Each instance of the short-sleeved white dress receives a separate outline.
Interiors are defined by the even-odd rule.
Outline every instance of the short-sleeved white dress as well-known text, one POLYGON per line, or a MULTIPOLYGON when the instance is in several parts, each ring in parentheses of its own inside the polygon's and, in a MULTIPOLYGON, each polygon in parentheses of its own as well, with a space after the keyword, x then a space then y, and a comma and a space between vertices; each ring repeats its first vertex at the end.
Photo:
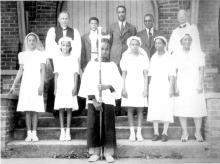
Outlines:
POLYGON ((143 97, 144 85, 144 76, 143 72, 144 70, 148 70, 149 66, 149 60, 147 56, 148 55, 141 55, 143 54, 135 55, 134 55, 130 53, 124 53, 120 62, 120 66, 122 71, 127 71, 127 74, 125 83, 128 96, 127 98, 122 98, 122 104, 120 105, 127 107, 146 107, 147 105, 147 97, 143 97))
POLYGON ((206 106, 204 93, 200 93, 200 94, 197 92, 199 79, 199 67, 205 66, 205 55, 202 51, 198 50, 196 51, 191 51, 187 53, 182 52, 184 51, 178 51, 180 52, 174 54, 177 72, 177 86, 179 90, 179 96, 175 98, 175 102, 174 113, 175 116, 184 117, 200 117, 207 116, 206 106))
POLYGON ((45 54, 38 50, 33 50, 35 51, 26 51, 19 53, 18 57, 19 59, 19 64, 23 64, 23 74, 21 82, 19 95, 19 99, 17 107, 17 111, 23 111, 21 112, 30 111, 41 112, 45 112, 44 104, 43 95, 39 96, 38 93, 38 89, 40 85, 41 81, 41 63, 45 64, 46 63, 46 59, 44 55, 45 54))
POLYGON ((74 75, 75 73, 79 73, 79 69, 78 62, 76 59, 71 56, 65 56, 61 54, 59 54, 54 60, 54 73, 58 73, 57 86, 57 92, 56 92, 54 108, 56 110, 58 110, 62 108, 72 108, 72 110, 78 110, 78 107, 77 96, 72 96, 72 91, 74 87, 74 75))
POLYGON ((161 56, 157 54, 157 51, 152 57, 150 61, 149 76, 151 76, 151 80, 149 84, 149 99, 148 110, 147 121, 154 121, 169 122, 173 123, 173 114, 174 100, 169 95, 169 90, 170 86, 168 77, 174 75, 174 71, 173 62, 171 55, 167 52, 163 55, 161 56))

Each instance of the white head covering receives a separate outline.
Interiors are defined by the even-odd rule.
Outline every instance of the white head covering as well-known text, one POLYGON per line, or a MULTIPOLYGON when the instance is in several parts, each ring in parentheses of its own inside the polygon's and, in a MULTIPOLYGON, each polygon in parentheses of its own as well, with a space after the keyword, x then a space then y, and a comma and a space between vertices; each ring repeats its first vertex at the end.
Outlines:
POLYGON ((67 36, 60 38, 58 42, 58 45, 61 46, 61 44, 63 41, 70 42, 72 48, 72 39, 69 37, 65 37, 67 36))
POLYGON ((132 36, 128 38, 127 41, 127 46, 130 47, 130 44, 132 40, 136 40, 140 43, 140 47, 142 43, 140 38, 136 36, 132 36))
POLYGON ((154 42, 158 39, 160 39, 164 41, 165 43, 165 50, 167 50, 167 44, 168 46, 167 39, 163 36, 158 36, 154 38, 154 42))
POLYGON ((43 51, 44 49, 43 45, 39 39, 38 35, 32 32, 28 34, 27 34, 24 40, 23 49, 23 51, 25 51, 29 50, 28 45, 27 41, 28 43, 28 37, 32 35, 33 36, 35 37, 37 41, 36 44, 36 49, 40 51, 43 51))
POLYGON ((127 39, 127 44, 128 48, 123 54, 123 55, 127 55, 131 53, 130 44, 132 40, 137 40, 140 44, 139 49, 138 47, 139 53, 139 54, 144 55, 146 55, 148 58, 148 56, 145 50, 142 48, 141 47, 142 41, 141 43, 141 38, 136 36, 132 36, 127 39))

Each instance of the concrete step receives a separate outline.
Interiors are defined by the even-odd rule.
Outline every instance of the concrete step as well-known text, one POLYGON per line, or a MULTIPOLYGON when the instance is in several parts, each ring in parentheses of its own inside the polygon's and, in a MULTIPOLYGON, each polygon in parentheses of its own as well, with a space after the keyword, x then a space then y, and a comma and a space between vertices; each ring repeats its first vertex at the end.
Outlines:
MULTIPOLYGON (((156 142, 149 140, 145 140, 142 142, 131 142, 127 140, 122 140, 118 139, 117 142, 117 149, 115 154, 117 158, 127 158, 125 157, 134 158, 179 158, 177 159, 186 158, 206 158, 207 155, 208 145, 206 142, 200 143, 194 140, 190 140, 187 142, 183 143, 179 140, 171 140, 167 142, 156 141, 156 142)), ((8 156, 12 158, 51 158, 60 157, 71 158, 75 155, 82 158, 87 156, 87 149, 85 140, 74 140, 67 142, 63 142, 56 140, 42 140, 38 142, 33 142, 17 141, 8 142, 8 156)))
MULTIPOLYGON (((39 117, 38 122, 38 127, 60 127, 59 118, 55 118, 52 116, 48 115, 44 115, 44 116, 39 117)), ((87 125, 87 116, 75 116, 77 117, 72 117, 71 127, 86 127, 87 125)), ((128 126, 128 117, 126 116, 116 116, 115 126, 128 126)), ((15 127, 19 128, 23 128, 26 127, 25 122, 25 117, 20 117, 22 118, 17 118, 17 120, 15 122, 15 127)), ((143 126, 152 126, 152 122, 147 122, 146 120, 146 116, 144 116, 143 122, 143 126)), ((175 117, 174 119, 174 123, 170 124, 170 126, 180 126, 179 120, 175 117)), ((194 124, 193 119, 188 119, 188 126, 194 126, 194 124)), ((134 120, 134 124, 137 125, 137 117, 135 117, 134 120)))
MULTIPOLYGON (((58 127, 39 127, 38 130, 38 137, 42 140, 60 139, 59 138, 60 132, 60 128, 58 127)), ((86 127, 72 127, 71 130, 71 135, 72 139, 86 139, 86 127)), ((129 128, 128 126, 117 126, 116 129, 116 133, 117 139, 125 139, 129 138, 130 133, 129 128)), ((168 130, 168 133, 169 139, 180 139, 181 135, 181 128, 177 126, 170 126, 168 130)), ((17 140, 24 140, 27 132, 25 128, 20 128, 22 129, 15 129, 14 132, 14 139, 17 140)), ((153 127, 151 126, 143 126, 142 130, 142 134, 145 139, 151 139, 153 136, 153 127)), ((188 127, 188 130, 190 138, 194 138, 193 137, 195 131, 195 128, 193 127, 188 127)), ((162 134, 162 126, 160 126, 159 130, 162 134)))

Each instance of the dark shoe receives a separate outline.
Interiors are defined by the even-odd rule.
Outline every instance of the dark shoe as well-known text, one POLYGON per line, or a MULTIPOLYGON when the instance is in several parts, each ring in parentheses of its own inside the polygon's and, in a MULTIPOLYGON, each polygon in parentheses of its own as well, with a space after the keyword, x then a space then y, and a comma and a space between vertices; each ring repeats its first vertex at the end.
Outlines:
POLYGON ((163 142, 169 141, 168 140, 168 136, 164 134, 163 133, 161 140, 163 142))
POLYGON ((159 140, 159 135, 154 135, 152 141, 155 141, 159 140))

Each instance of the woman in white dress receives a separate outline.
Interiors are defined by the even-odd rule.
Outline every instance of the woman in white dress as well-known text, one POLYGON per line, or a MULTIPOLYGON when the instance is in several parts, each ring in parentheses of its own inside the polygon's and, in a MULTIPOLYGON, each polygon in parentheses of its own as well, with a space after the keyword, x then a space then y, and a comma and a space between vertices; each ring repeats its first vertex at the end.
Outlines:
POLYGON ((128 38, 127 42, 128 48, 123 54, 120 62, 120 66, 122 71, 123 84, 122 95, 122 106, 127 107, 128 118, 130 129, 130 135, 129 140, 134 141, 135 141, 137 136, 137 141, 143 141, 143 136, 142 138, 141 130, 143 115, 143 108, 147 106, 147 95, 148 91, 147 89, 148 83, 148 79, 147 75, 148 73, 149 61, 147 53, 140 47, 141 45, 141 41, 139 37, 133 36, 129 38, 128 38), (135 135, 133 119, 133 114, 135 109, 137 110, 138 121, 137 132, 135 137, 135 135))
POLYGON ((172 97, 174 92, 173 88, 174 84, 174 69, 171 56, 166 50, 167 45, 167 41, 165 37, 161 36, 159 36, 154 39, 155 41, 155 47, 157 51, 156 52, 152 57, 150 61, 149 76, 149 98, 148 115, 147 120, 153 122, 154 134, 153 139, 151 140, 155 141, 159 140, 160 137, 158 129, 158 124, 161 123, 164 125, 161 140, 165 143, 168 139, 167 130, 168 132, 169 123, 173 123, 173 99, 172 97))
POLYGON ((17 111, 24 112, 26 113, 26 118, 27 136, 25 141, 38 141, 39 139, 37 136, 37 128, 38 116, 38 112, 45 112, 44 106, 43 93, 44 84, 45 68, 46 59, 42 51, 45 50, 44 49, 40 41, 38 36, 34 33, 29 33, 25 38, 23 52, 18 53, 19 64, 20 66, 13 84, 9 92, 10 93, 14 93, 15 87, 22 77, 20 87, 19 98, 17 107, 17 111))
POLYGON ((203 85, 204 70, 205 62, 204 57, 205 59, 205 54, 198 48, 192 48, 191 46, 193 41, 191 31, 189 31, 182 35, 180 42, 182 46, 182 50, 174 54, 176 66, 176 75, 177 81, 175 89, 177 97, 175 99, 175 106, 174 115, 178 117, 180 121, 182 129, 182 134, 181 141, 185 143, 188 139, 187 124, 187 117, 193 117, 196 129, 195 135, 196 141, 202 142, 203 140, 201 133, 202 117, 207 116, 207 115, 203 85))
POLYGON ((67 141, 71 140, 70 129, 72 115, 72 111, 74 110, 78 110, 77 95, 77 84, 79 69, 78 63, 77 59, 72 56, 71 53, 72 48, 71 43, 71 38, 67 37, 64 37, 59 40, 60 49, 61 51, 59 55, 58 54, 54 61, 55 84, 55 91, 54 89, 55 98, 54 110, 59 110, 59 115, 61 131, 60 138, 58 138, 62 141, 67 141), (64 113, 65 109, 67 112, 67 127, 65 130, 64 125, 64 113))

